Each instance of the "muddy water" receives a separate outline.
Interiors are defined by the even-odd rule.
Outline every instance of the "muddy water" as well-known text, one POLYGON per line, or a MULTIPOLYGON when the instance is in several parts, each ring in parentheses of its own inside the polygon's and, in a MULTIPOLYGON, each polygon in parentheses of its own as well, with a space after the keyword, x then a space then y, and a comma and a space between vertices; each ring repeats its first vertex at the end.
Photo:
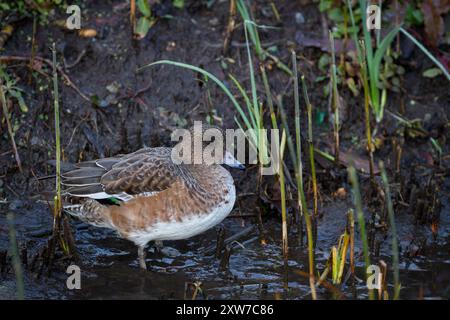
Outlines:
MULTIPOLYGON (((138 270, 136 249, 132 243, 117 238, 113 232, 89 226, 75 220, 71 221, 79 257, 75 263, 81 267, 81 290, 67 290, 65 268, 72 262, 61 260, 55 262, 51 272, 35 270, 31 272, 26 267, 24 272, 26 299, 190 299, 195 292, 195 282, 202 289, 197 294, 198 299, 310 299, 308 282, 300 271, 307 271, 307 250, 296 245, 295 228, 291 227, 290 250, 287 272, 287 290, 284 283, 285 273, 280 244, 280 230, 278 221, 269 218, 264 224, 267 234, 265 246, 261 244, 257 227, 231 244, 232 250, 228 267, 224 271, 219 260, 214 256, 217 229, 212 229, 201 235, 184 241, 166 242, 161 252, 149 247, 147 258, 148 272, 138 270)), ((401 250, 401 268, 402 298, 416 299, 416 298, 450 299, 450 256, 449 252, 450 226, 448 215, 442 215, 439 236, 433 241, 424 228, 411 226, 410 218, 406 215, 397 217, 401 250), (426 244, 412 257, 411 252, 417 238, 425 239, 426 244)), ((16 229, 20 248, 27 247, 28 266, 32 257, 45 244, 50 233, 52 220, 46 205, 41 203, 16 201, 2 206, 2 212, 15 211, 16 229)), ((323 209, 325 217, 319 223, 316 257, 318 269, 322 271, 329 255, 328 249, 336 244, 345 227, 345 213, 346 203, 336 203, 331 207, 323 209)), ((0 299, 11 299, 15 297, 15 277, 10 267, 0 275, 0 299)), ((222 224, 228 237, 246 229, 254 223, 251 219, 229 218, 222 224)), ((367 292, 363 281, 357 281, 354 288, 349 281, 340 288, 346 298, 367 299, 367 292)), ((9 243, 5 213, 0 213, 0 252, 8 249, 9 243)), ((379 257, 372 257, 372 261, 384 260, 390 265, 390 241, 388 237, 381 246, 379 257)), ((320 298, 326 299, 338 297, 326 289, 320 287, 318 291, 320 298)), ((363 279, 362 264, 357 264, 357 277, 363 279)), ((355 253, 360 254, 358 241, 355 253)), ((392 278, 388 277, 391 289, 392 278)))

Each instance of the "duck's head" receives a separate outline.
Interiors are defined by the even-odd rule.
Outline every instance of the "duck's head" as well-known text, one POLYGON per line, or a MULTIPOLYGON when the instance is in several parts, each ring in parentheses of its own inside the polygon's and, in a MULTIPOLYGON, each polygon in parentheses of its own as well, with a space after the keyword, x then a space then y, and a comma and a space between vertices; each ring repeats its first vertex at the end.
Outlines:
POLYGON ((203 123, 199 121, 195 121, 193 126, 186 130, 176 130, 172 136, 172 141, 178 142, 173 149, 172 156, 172 160, 197 165, 203 165, 224 164, 236 169, 245 169, 244 165, 234 157, 234 148, 231 142, 227 141, 227 137, 224 130, 217 126, 203 123))

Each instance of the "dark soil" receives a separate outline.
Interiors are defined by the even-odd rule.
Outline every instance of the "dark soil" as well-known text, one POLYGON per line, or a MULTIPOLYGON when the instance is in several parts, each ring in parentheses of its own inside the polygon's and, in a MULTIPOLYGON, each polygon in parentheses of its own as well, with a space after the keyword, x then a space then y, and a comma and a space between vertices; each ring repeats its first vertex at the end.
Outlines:
MULTIPOLYGON (((191 298, 196 284, 201 282, 202 293, 197 298, 311 299, 309 284, 303 273, 308 271, 307 247, 299 244, 294 200, 290 209, 290 246, 288 270, 284 269, 281 249, 280 198, 276 177, 265 177, 259 197, 257 193, 257 167, 250 167, 244 172, 232 171, 239 197, 232 215, 222 224, 227 237, 258 224, 257 215, 262 211, 263 235, 257 226, 231 244, 229 264, 214 256, 218 228, 184 241, 167 242, 162 252, 150 248, 147 273, 138 271, 136 247, 131 243, 117 238, 114 233, 70 219, 70 224, 76 245, 77 257, 65 258, 59 248, 49 269, 44 260, 53 222, 52 211, 42 194, 52 188, 54 179, 41 179, 54 174, 54 168, 47 164, 55 155, 52 85, 51 78, 34 72, 29 83, 29 70, 23 62, 8 63, 8 71, 16 76, 30 111, 23 113, 15 103, 10 110, 23 171, 19 173, 5 124, 1 123, 0 162, 0 299, 15 298, 15 276, 10 262, 7 212, 14 213, 16 231, 24 268, 26 298, 77 299, 135 298, 144 299, 191 298), (65 268, 75 261, 82 269, 82 290, 67 290, 65 268), (284 290, 284 276, 287 271, 289 290, 284 290)), ((51 60, 51 43, 56 42, 59 62, 70 79, 91 101, 87 101, 60 79, 62 148, 64 162, 75 162, 135 151, 141 147, 169 145, 171 129, 190 126, 193 121, 211 119, 225 128, 235 128, 235 108, 218 88, 195 73, 170 66, 157 66, 137 72, 137 68, 157 60, 168 59, 193 64, 209 71, 232 87, 227 74, 231 73, 249 88, 249 82, 244 33, 241 23, 234 31, 229 51, 223 56, 222 46, 228 17, 228 1, 217 1, 210 9, 196 1, 187 1, 187 8, 179 11, 163 4, 160 9, 174 18, 160 18, 142 41, 131 40, 127 5, 122 1, 87 2, 82 6, 83 26, 97 30, 96 38, 84 38, 52 24, 37 27, 36 55, 51 60)), ((425 136, 406 129, 387 112, 378 130, 384 144, 375 154, 375 159, 385 161, 392 187, 400 252, 401 298, 450 298, 450 212, 449 143, 450 92, 444 75, 429 80, 420 75, 433 64, 416 48, 402 63, 406 70, 402 85, 403 93, 389 93, 387 110, 410 120, 421 119, 425 136), (435 138, 443 149, 440 161, 428 137, 435 138), (395 155, 399 147, 402 151, 400 170, 396 170, 395 155)), ((254 8, 258 23, 278 28, 260 30, 263 43, 277 48, 276 56, 290 66, 290 49, 297 51, 300 72, 305 74, 316 119, 328 111, 328 98, 323 95, 324 82, 313 81, 323 73, 317 66, 322 50, 297 43, 297 33, 321 39, 324 34, 317 5, 285 0, 276 5, 282 18, 279 23, 266 1, 256 1, 254 8), (305 23, 296 23, 295 13, 303 13, 305 23)), ((353 205, 345 165, 337 168, 320 157, 317 161, 320 197, 316 249, 317 269, 322 272, 331 251, 346 227, 346 213, 353 205), (338 188, 344 188, 346 194, 336 197, 338 188)), ((389 289, 392 293, 391 237, 388 228, 382 226, 385 210, 383 202, 370 194, 368 175, 360 174, 373 263, 383 260, 389 265, 389 289)), ((353 97, 350 91, 343 88, 340 93, 346 106, 346 116, 341 129, 341 155, 365 166, 368 158, 365 149, 363 97, 353 97)), ((17 24, 1 56, 30 56, 32 21, 25 19, 17 24)), ((283 96, 288 115, 293 115, 292 80, 268 60, 267 64, 272 92, 283 96)), ((325 121, 315 121, 314 136, 316 146, 331 153, 332 131, 326 116, 325 121)), ((367 298, 367 290, 362 280, 351 286, 349 281, 340 288, 346 298, 367 298)), ((320 287, 318 292, 321 298, 337 298, 330 290, 320 287)), ((357 260, 357 278, 364 279, 362 258, 357 260)), ((312 200, 308 167, 306 174, 308 199, 312 200)), ((361 255, 361 245, 356 241, 356 257, 361 255)), ((65 18, 63 12, 57 12, 57 18, 65 18)), ((44 66, 44 70, 51 74, 50 66, 44 66)), ((264 95, 262 83, 257 89, 264 95)))

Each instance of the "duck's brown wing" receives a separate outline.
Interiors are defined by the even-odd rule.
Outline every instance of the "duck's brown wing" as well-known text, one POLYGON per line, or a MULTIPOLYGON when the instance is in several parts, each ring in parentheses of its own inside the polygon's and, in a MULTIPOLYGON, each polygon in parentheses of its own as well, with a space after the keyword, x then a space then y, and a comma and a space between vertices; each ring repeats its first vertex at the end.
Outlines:
POLYGON ((169 188, 173 184, 181 178, 191 180, 189 169, 188 171, 185 166, 174 164, 171 159, 171 148, 144 148, 133 153, 126 155, 85 162, 77 164, 77 169, 66 172, 62 176, 62 183, 64 187, 64 192, 68 195, 80 197, 88 197, 98 199, 106 198, 120 194, 134 195, 149 192, 158 192, 169 188))

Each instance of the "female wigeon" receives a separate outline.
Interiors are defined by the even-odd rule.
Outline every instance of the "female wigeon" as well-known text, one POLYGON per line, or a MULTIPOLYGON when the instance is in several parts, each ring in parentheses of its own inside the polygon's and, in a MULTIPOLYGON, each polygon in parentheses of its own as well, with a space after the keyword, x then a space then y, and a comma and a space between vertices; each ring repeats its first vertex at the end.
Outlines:
MULTIPOLYGON (((134 242, 138 247, 139 264, 141 268, 146 269, 145 256, 145 247, 151 241, 175 240, 184 239, 200 234, 221 222, 232 210, 236 196, 234 183, 231 174, 219 164, 177 164, 173 161, 172 148, 164 147, 144 148, 130 154, 78 163, 74 169, 62 174, 62 182, 67 199, 77 199, 80 203, 64 205, 66 212, 92 225, 116 230, 120 236, 134 242), (116 199, 109 205, 102 199, 116 199)), ((244 168, 226 149, 223 163, 233 167, 244 168)), ((202 136, 194 132, 192 141, 200 140, 203 146, 202 136)), ((201 133, 212 127, 204 125, 201 133)), ((221 132, 220 128, 214 127, 221 132)))

